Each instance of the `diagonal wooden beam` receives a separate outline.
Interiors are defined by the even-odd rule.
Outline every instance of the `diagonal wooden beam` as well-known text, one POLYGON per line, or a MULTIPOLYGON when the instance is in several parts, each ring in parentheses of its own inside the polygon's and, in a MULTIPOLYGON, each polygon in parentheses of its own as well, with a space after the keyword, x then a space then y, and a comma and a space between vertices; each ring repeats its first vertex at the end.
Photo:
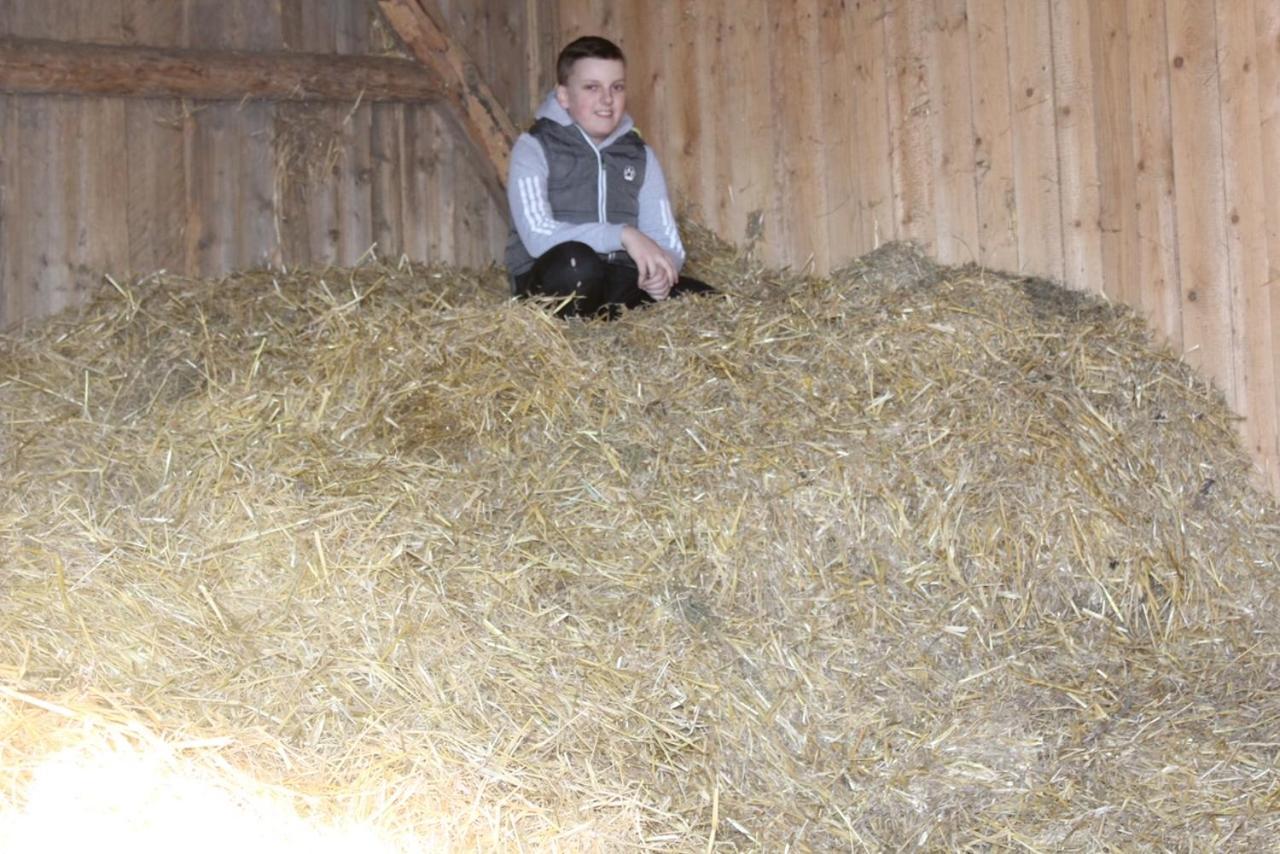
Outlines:
POLYGON ((482 177, 504 215, 509 215, 504 186, 512 147, 516 137, 515 127, 504 107, 497 101, 474 62, 448 34, 442 25, 429 10, 432 0, 377 0, 382 12, 414 56, 439 78, 444 103, 449 105, 480 159, 479 167, 482 177))
POLYGON ((430 102, 441 99, 441 86, 436 77, 413 60, 385 57, 275 52, 267 53, 136 47, 7 38, 0 38, 0 92, 22 94, 60 94, 152 98, 191 98, 201 100, 237 100, 248 99, 430 102))

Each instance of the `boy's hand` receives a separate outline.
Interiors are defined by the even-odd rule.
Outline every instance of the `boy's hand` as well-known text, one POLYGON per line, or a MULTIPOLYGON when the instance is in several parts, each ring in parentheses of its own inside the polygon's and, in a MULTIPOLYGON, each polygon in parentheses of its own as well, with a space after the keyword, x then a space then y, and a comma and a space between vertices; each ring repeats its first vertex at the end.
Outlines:
POLYGON ((639 288, 645 292, 656 301, 660 301, 666 299, 670 293, 674 283, 660 275, 656 275, 647 280, 639 280, 637 284, 639 288))
POLYGON ((623 228, 621 240, 624 248, 636 264, 639 271, 638 286, 655 300, 664 300, 677 280, 677 273, 675 267, 667 253, 650 238, 642 232, 632 226, 628 225, 623 228))

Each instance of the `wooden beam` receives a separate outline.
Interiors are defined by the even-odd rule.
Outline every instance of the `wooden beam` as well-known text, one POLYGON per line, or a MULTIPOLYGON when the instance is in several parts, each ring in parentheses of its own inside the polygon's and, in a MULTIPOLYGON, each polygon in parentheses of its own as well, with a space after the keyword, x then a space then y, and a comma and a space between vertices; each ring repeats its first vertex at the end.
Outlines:
POLYGON ((498 102, 473 61, 428 11, 422 0, 378 0, 384 15, 415 57, 439 78, 443 89, 443 99, 453 110, 458 121, 479 156, 482 177, 504 215, 509 215, 504 186, 508 170, 510 152, 516 136, 515 127, 504 107, 498 102))
POLYGON ((425 102, 439 100, 443 89, 437 78, 412 60, 386 57, 280 52, 251 52, 127 47, 41 40, 2 38, 0 42, 0 91, 18 94, 58 94, 153 98, 183 97, 201 100, 240 100, 244 99, 425 102))

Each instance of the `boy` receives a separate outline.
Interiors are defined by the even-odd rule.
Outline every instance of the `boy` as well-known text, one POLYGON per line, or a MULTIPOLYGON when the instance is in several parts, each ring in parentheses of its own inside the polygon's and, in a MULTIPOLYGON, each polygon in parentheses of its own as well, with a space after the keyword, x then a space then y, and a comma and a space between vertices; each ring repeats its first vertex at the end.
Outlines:
POLYGON ((608 39, 587 35, 565 46, 557 60, 557 85, 538 110, 533 128, 519 137, 513 149, 507 190, 514 225, 505 258, 516 296, 541 295, 570 298, 562 313, 589 316, 693 292, 712 291, 708 285, 678 274, 685 258, 662 171, 653 152, 641 139, 626 111, 625 59, 620 49, 608 39))

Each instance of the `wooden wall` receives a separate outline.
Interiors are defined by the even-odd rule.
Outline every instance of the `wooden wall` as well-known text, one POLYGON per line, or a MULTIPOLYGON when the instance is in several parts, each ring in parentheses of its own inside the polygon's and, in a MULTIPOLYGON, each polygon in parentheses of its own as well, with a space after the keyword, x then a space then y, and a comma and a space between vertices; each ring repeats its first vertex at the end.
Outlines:
MULTIPOLYGON (((127 278, 160 270, 210 277, 253 266, 353 264, 374 244, 381 255, 481 265, 498 258, 506 236, 505 219, 479 181, 468 149, 443 108, 425 105, 206 102, 0 95, 0 328, 79 303, 106 271, 127 278)), ((0 35, 131 45, 382 54, 395 48, 373 0, 0 0, 0 35)), ((517 117, 527 120, 534 91, 549 85, 550 71, 540 79, 522 58, 525 44, 555 36, 554 15, 533 2, 440 0, 436 7, 517 117)))
POLYGON ((629 54, 632 114, 661 155, 678 199, 722 235, 741 242, 762 215, 764 252, 771 261, 824 272, 892 238, 918 239, 944 262, 967 262, 1050 277, 1131 305, 1178 351, 1213 378, 1243 420, 1242 435, 1276 487, 1280 487, 1277 379, 1280 371, 1280 2, 1273 0, 670 0, 558 0, 563 40, 590 31, 615 37, 629 54))

